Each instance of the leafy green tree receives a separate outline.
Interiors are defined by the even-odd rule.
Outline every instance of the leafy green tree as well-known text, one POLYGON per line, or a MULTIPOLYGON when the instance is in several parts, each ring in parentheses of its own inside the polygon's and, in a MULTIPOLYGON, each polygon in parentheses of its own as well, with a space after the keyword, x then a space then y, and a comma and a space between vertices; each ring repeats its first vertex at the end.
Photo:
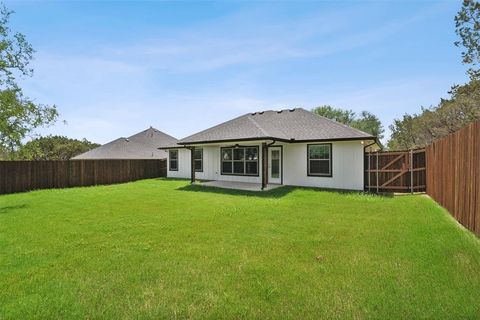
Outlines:
POLYGON ((14 154, 15 158, 21 160, 67 160, 75 156, 88 151, 99 146, 99 144, 93 143, 85 139, 80 140, 72 139, 62 136, 51 136, 41 137, 28 142, 20 147, 14 154))
POLYGON ((455 30, 460 39, 461 40, 455 42, 456 47, 463 47, 462 56, 462 60, 464 64, 471 65, 467 72, 472 79, 477 79, 480 75, 480 71, 477 69, 480 61, 480 3, 473 0, 464 0, 461 9, 455 17, 455 30))
POLYGON ((475 120, 480 120, 480 80, 473 80, 469 83, 461 86, 454 86, 450 92, 450 99, 442 99, 438 105, 430 108, 422 108, 421 114, 408 115, 404 115, 402 119, 395 119, 393 124, 390 127, 392 134, 388 144, 389 149, 396 150, 423 147, 444 136, 457 131, 475 120))
POLYGON ((362 111, 359 118, 356 118, 351 124, 352 127, 371 134, 371 135, 375 136, 379 139, 383 139, 383 135, 384 131, 383 126, 381 122, 378 117, 371 113, 367 111, 362 111))
POLYGON ((9 153, 4 149, 0 148, 0 160, 8 160, 9 156, 9 153))
POLYGON ((378 117, 371 113, 367 111, 361 111, 359 118, 354 111, 335 108, 329 105, 325 105, 313 109, 312 112, 324 117, 328 118, 347 125, 365 132, 382 139, 384 131, 383 126, 381 122, 378 117))
POLYGON ((353 122, 355 117, 355 113, 351 110, 344 110, 339 108, 335 108, 329 105, 324 105, 315 108, 311 111, 321 116, 337 121, 337 122, 349 125, 353 122))
POLYGON ((0 4, 0 147, 11 151, 16 147, 20 145, 21 141, 38 127, 50 125, 55 122, 58 117, 57 107, 38 104, 24 95, 16 80, 16 76, 28 77, 33 75, 33 70, 29 65, 32 59, 34 51, 32 47, 27 41, 23 34, 16 32, 12 32, 8 26, 10 17, 13 12, 8 10, 3 4, 0 4))
POLYGON ((389 140, 387 145, 389 150, 405 150, 415 148, 417 145, 416 139, 417 133, 415 129, 417 121, 417 115, 411 115, 405 114, 402 119, 394 119, 393 124, 389 127, 392 132, 389 140))
POLYGON ((43 105, 37 104, 24 97, 20 89, 8 89, 6 90, 0 90, 0 146, 10 151, 21 144, 22 139, 23 139, 36 128, 53 123, 58 116, 56 108, 43 105))

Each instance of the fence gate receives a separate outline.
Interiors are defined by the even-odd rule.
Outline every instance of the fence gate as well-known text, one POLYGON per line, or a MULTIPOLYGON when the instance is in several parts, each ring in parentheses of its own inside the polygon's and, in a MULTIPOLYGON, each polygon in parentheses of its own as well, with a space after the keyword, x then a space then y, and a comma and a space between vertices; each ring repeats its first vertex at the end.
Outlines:
POLYGON ((426 166, 425 149, 418 149, 414 150, 389 152, 375 152, 365 153, 365 177, 364 182, 366 191, 377 192, 423 192, 426 188, 426 166))

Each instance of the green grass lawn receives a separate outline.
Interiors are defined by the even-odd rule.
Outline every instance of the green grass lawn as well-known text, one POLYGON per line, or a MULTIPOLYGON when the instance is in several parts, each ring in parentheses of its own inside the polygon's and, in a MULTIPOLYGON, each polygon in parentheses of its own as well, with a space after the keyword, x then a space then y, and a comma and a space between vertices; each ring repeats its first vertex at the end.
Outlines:
POLYGON ((336 318, 467 319, 480 318, 480 240, 461 227, 441 208, 426 196, 381 197, 354 193, 343 193, 286 187, 262 194, 237 192, 189 185, 186 181, 152 179, 121 185, 41 191, 0 196, 0 319, 101 318, 114 319, 141 318, 336 318))

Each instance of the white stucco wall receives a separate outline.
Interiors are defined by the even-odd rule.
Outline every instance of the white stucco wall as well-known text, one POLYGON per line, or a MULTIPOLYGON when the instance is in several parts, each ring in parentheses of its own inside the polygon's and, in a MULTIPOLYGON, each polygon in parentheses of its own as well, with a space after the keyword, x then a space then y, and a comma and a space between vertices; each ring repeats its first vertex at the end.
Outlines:
POLYGON ((221 163, 220 148, 223 147, 232 146, 232 143, 229 143, 221 145, 204 147, 204 160, 208 167, 202 173, 196 172, 199 179, 213 180, 230 181, 236 181, 254 183, 261 183, 261 163, 262 159, 261 150, 261 143, 243 142, 238 142, 239 145, 244 146, 255 146, 259 148, 259 172, 258 176, 247 176, 225 175, 221 175, 221 163), (209 156, 205 157, 207 153, 209 156))
MULTIPOLYGON (((275 143, 283 146, 283 184, 287 185, 356 190, 363 190, 363 149, 364 145, 359 141, 343 141, 339 142, 332 142, 332 153, 333 157, 332 170, 332 177, 316 177, 307 175, 307 143, 275 143)), ((203 172, 196 172, 196 178, 202 180, 240 181, 244 182, 261 183, 261 166, 262 160, 261 147, 261 143, 239 142, 241 146, 258 146, 260 154, 259 165, 259 176, 245 176, 221 175, 220 164, 220 146, 231 146, 232 143, 221 145, 210 146, 206 145, 197 147, 203 147, 203 172)), ((177 178, 190 178, 190 151, 186 149, 179 149, 179 171, 171 171, 167 170, 167 176, 177 178)))
POLYGON ((363 149, 364 145, 359 141, 343 141, 339 142, 332 142, 332 153, 333 157, 332 170, 332 177, 316 177, 307 175, 307 143, 301 143, 283 144, 284 148, 283 157, 284 161, 283 174, 283 184, 288 185, 305 186, 340 189, 363 190, 363 180, 364 174, 363 163, 364 159, 363 154, 363 149))
MULTIPOLYGON (((238 142, 239 145, 246 146, 258 146, 260 155, 259 164, 259 176, 246 176, 224 175, 221 174, 220 159, 220 147, 232 146, 232 143, 228 143, 220 145, 211 146, 205 145, 196 147, 203 149, 203 172, 196 172, 195 175, 196 179, 203 180, 211 180, 234 181, 257 183, 261 183, 261 163, 262 159, 261 150, 261 143, 242 142, 238 142)), ((167 177, 178 178, 190 178, 191 176, 190 150, 184 149, 179 149, 179 171, 173 171, 167 170, 167 177)), ((167 162, 167 169, 169 169, 169 162, 167 162)))
POLYGON ((167 160, 167 177, 176 178, 190 178, 190 170, 191 166, 190 157, 190 150, 184 149, 185 148, 181 148, 179 149, 175 149, 178 150, 178 171, 170 171, 170 162, 169 155, 168 153, 167 160))

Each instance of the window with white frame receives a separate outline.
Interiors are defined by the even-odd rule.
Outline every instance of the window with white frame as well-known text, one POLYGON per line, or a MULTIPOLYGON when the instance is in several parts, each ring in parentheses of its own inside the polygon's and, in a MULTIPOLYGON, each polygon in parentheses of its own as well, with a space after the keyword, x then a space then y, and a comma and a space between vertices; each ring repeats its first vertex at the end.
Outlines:
POLYGON ((308 159, 307 162, 308 170, 307 174, 310 176, 321 176, 332 177, 332 144, 308 144, 307 147, 307 155, 308 159))

